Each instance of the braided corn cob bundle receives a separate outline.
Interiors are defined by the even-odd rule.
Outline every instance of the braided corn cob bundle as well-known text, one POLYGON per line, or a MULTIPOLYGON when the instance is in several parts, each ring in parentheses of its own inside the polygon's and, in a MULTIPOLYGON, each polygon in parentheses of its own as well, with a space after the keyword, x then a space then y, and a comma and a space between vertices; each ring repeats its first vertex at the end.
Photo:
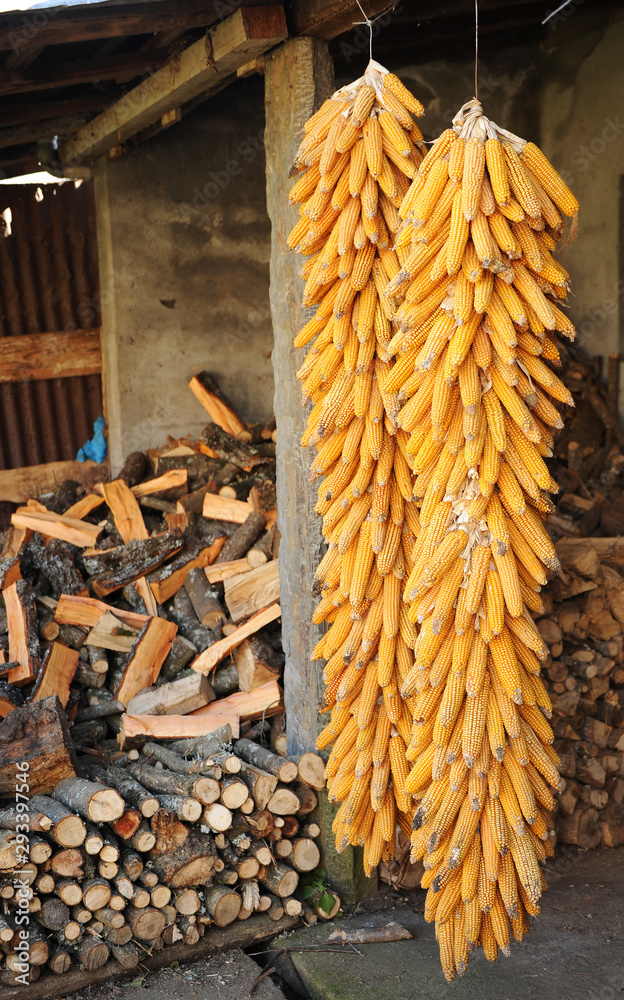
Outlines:
POLYGON ((386 291, 390 301, 402 300, 395 313, 397 331, 388 351, 399 350, 393 383, 402 404, 397 425, 409 435, 406 451, 414 477, 413 495, 420 507, 420 527, 404 589, 408 620, 420 628, 413 667, 402 683, 401 695, 415 702, 407 755, 412 765, 404 790, 417 800, 411 838, 413 859, 424 860, 427 920, 434 921, 444 975, 449 981, 466 969, 469 952, 480 943, 490 961, 528 930, 528 915, 536 915, 545 881, 538 863, 550 853, 547 814, 560 783, 550 724, 551 702, 538 673, 547 650, 529 612, 541 610, 539 592, 549 570, 558 566, 554 547, 542 523, 551 505, 547 493, 557 491, 543 458, 551 454, 553 428, 563 426, 556 403, 574 404, 570 395, 546 362, 560 361, 551 331, 574 337, 573 325, 555 304, 567 294, 568 274, 550 255, 564 225, 560 213, 575 215, 578 203, 538 149, 487 121, 476 101, 467 104, 427 153, 399 211, 404 221, 396 245, 411 252, 386 291))
POLYGON ((416 629, 404 614, 403 590, 419 525, 406 449, 408 435, 397 430, 398 399, 390 383, 394 361, 387 348, 392 337, 392 307, 383 290, 399 271, 407 252, 393 249, 399 224, 398 208, 421 161, 421 134, 411 116, 423 114, 422 107, 393 74, 371 61, 363 78, 334 94, 309 121, 291 173, 299 175, 289 199, 299 205, 300 219, 289 236, 289 246, 309 256, 301 272, 306 281, 303 305, 318 308, 295 339, 295 347, 311 346, 299 372, 305 401, 313 403, 302 444, 316 448, 309 481, 322 477, 316 508, 329 547, 316 572, 316 592, 322 596, 313 618, 330 626, 312 653, 312 659, 323 659, 326 687, 322 709, 332 715, 319 737, 318 748, 333 746, 326 768, 330 798, 341 803, 334 826, 338 851, 353 843, 365 845, 365 868, 369 874, 383 857, 393 858, 397 822, 409 833, 414 812, 403 788, 408 769, 406 747, 411 731, 411 712, 398 693, 412 666, 416 629))

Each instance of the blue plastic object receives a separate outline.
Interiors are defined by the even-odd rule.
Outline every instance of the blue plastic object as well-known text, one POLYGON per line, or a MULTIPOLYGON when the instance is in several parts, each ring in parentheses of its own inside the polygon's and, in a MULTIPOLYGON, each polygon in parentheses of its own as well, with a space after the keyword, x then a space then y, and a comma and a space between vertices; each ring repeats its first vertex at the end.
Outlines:
POLYGON ((106 458, 107 452, 107 441, 104 434, 105 422, 104 417, 100 415, 94 423, 94 435, 78 452, 76 457, 78 461, 83 462, 88 460, 92 460, 100 463, 106 458))

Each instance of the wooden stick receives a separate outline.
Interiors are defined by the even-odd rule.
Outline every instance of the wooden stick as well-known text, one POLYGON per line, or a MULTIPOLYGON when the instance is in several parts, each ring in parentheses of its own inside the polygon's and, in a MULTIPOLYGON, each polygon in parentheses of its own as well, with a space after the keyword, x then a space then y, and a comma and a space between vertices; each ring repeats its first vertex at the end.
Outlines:
POLYGON ((216 583, 221 582, 231 576, 238 575, 250 572, 252 568, 246 559, 238 559, 220 563, 205 568, 204 572, 209 583, 216 583))
POLYGON ((280 591, 278 559, 257 567, 250 572, 237 577, 229 577, 225 582, 225 599, 232 621, 237 622, 247 618, 278 600, 280 591))
POLYGON ((203 652, 192 664, 192 668, 198 672, 206 674, 211 670, 245 639, 266 625, 280 617, 282 611, 278 602, 259 612, 225 638, 215 643, 203 652))

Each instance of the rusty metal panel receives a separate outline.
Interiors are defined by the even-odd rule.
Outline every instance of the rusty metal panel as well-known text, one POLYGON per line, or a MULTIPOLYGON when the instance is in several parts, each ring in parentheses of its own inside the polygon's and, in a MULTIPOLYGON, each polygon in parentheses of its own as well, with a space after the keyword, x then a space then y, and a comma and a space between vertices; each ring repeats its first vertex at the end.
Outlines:
MULTIPOLYGON (((84 181, 77 186, 72 182, 38 186, 32 185, 0 185, 0 211, 10 207, 12 235, 0 241, 0 336, 18 337, 25 334, 41 334, 100 326, 99 286, 92 182, 84 181)), ((75 458, 78 449, 92 436, 93 422, 102 411, 102 391, 100 375, 32 382, 16 382, 0 384, 0 470, 75 458)), ((0 511, 0 522, 6 523, 6 511, 0 511)))

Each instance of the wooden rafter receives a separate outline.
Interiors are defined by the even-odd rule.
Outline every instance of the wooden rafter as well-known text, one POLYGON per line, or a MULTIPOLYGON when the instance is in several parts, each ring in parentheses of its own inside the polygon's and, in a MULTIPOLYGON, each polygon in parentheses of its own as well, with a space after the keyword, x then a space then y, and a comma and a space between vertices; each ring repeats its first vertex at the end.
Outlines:
POLYGON ((274 6, 238 10, 157 72, 127 93, 117 102, 82 128, 60 148, 61 161, 74 164, 96 158, 159 120, 170 111, 223 85, 224 79, 250 60, 272 48, 288 35, 282 6, 274 6))

